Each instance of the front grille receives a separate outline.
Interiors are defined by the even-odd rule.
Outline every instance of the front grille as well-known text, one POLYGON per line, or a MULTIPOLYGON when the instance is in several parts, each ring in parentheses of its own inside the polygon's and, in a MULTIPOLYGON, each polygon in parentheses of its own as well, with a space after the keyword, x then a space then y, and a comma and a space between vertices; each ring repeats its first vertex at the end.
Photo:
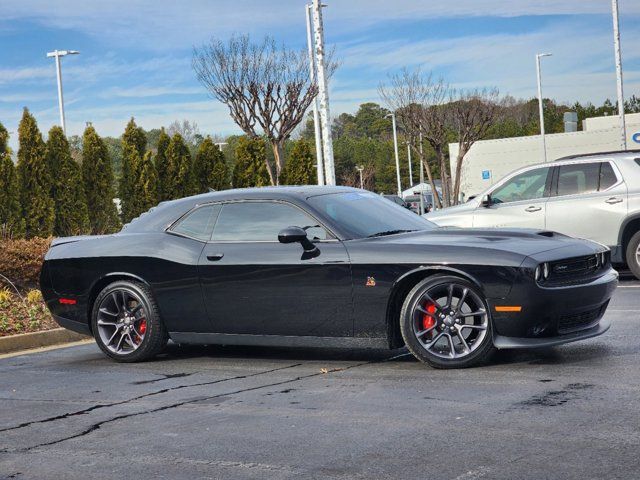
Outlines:
POLYGON ((601 262, 601 256, 596 254, 559 260, 549 263, 549 275, 544 283, 549 286, 557 286, 581 283, 586 280, 596 277, 603 268, 608 266, 610 258, 608 251, 604 256, 604 263, 601 262))
POLYGON ((600 317, 603 311, 606 307, 606 302, 605 304, 594 309, 575 314, 561 316, 558 325, 558 333, 563 334, 591 327, 600 317))

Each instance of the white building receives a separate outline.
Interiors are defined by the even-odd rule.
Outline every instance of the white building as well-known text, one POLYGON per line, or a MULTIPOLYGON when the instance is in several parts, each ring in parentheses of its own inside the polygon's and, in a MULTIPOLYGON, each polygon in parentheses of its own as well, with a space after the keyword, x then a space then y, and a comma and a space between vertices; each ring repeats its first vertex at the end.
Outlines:
MULTIPOLYGON (((523 166, 544 162, 541 136, 531 136, 479 141, 474 144, 464 159, 461 178, 461 191, 465 198, 479 193, 495 183, 510 172, 523 166)), ((583 123, 583 131, 545 135, 548 161, 575 154, 615 151, 620 149, 619 116, 606 116, 586 119, 583 123)), ((627 149, 640 148, 640 114, 626 114, 627 149)), ((452 178, 455 173, 455 161, 458 151, 458 143, 449 144, 452 178)))

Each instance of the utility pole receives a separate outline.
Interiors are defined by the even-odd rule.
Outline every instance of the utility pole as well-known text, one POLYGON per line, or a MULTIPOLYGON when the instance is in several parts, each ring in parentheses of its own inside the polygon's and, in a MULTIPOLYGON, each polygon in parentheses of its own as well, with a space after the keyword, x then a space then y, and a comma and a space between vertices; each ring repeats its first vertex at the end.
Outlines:
POLYGON ((618 0, 612 0, 613 31, 614 37, 614 48, 616 68, 617 82, 618 111, 620 124, 621 146, 622 150, 626 150, 627 148, 625 112, 624 104, 623 81, 622 65, 620 41, 618 4, 618 0))
POLYGON ((361 189, 364 189, 363 182, 363 173, 364 165, 356 165, 355 169, 359 172, 360 186, 361 189))
POLYGON ((54 50, 53 52, 49 52, 46 54, 48 58, 55 57, 56 67, 57 80, 58 92, 58 98, 60 119, 60 123, 64 133, 66 136, 66 129, 64 109, 63 90, 62 84, 61 69, 60 57, 68 55, 79 54, 79 51, 67 50, 61 50, 63 51, 54 50))
MULTIPOLYGON (((313 101, 312 106, 315 140, 317 171, 317 179, 318 185, 325 185, 324 174, 322 143, 319 115, 318 95, 316 95, 313 101)), ((315 77, 315 70, 314 49, 311 22, 311 12, 310 14, 311 5, 305 5, 308 52, 309 56, 310 78, 311 85, 317 84, 315 77)))
POLYGON ((313 0, 312 8, 313 16, 315 55, 315 60, 317 71, 317 77, 319 101, 319 108, 321 129, 323 145, 323 153, 325 168, 325 181, 327 185, 335 185, 336 183, 330 117, 329 100, 325 61, 323 22, 322 17, 322 6, 319 0, 313 0))
POLYGON ((536 54, 537 85, 538 91, 539 114, 540 120, 540 128, 542 144, 544 162, 547 162, 547 154, 545 134, 544 117, 544 112, 542 92, 540 60, 541 57, 551 56, 553 54, 547 53, 536 54))
POLYGON ((395 113, 386 114, 385 118, 390 116, 392 119, 393 138, 394 142, 394 148, 396 169, 398 196, 402 197, 401 181, 400 172, 399 155, 398 148, 397 131, 396 118, 395 113))

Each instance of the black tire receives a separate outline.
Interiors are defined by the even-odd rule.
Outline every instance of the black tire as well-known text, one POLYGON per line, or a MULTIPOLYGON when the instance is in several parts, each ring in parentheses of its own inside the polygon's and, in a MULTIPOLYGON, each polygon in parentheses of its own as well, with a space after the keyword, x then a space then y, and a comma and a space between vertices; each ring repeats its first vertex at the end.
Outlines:
MULTIPOLYGON (((409 292, 404 301, 400 316, 400 327, 402 336, 409 351, 419 360, 435 368, 443 369, 472 367, 480 365, 488 361, 496 349, 493 344, 492 327, 490 315, 486 300, 480 290, 472 283, 462 278, 455 276, 435 275, 422 280, 409 292), (414 307, 423 299, 423 295, 435 288, 448 288, 450 284, 455 285, 459 288, 467 289, 474 294, 474 298, 478 299, 485 311, 486 315, 485 334, 477 344, 471 344, 470 353, 458 358, 443 358, 428 350, 418 338, 414 328, 416 320, 414 307)), ((441 325, 433 331, 438 332, 438 328, 446 328, 441 325)))
POLYGON ((636 278, 640 279, 640 257, 639 253, 640 243, 640 231, 634 234, 629 241, 626 251, 626 261, 628 267, 636 278))
POLYGON ((168 340, 168 334, 160 318, 158 307, 149 288, 140 282, 128 281, 116 281, 105 287, 97 297, 93 305, 91 319, 92 331, 97 344, 106 355, 119 362, 138 362, 148 360, 156 356, 166 347, 168 340), (122 353, 113 352, 106 344, 99 333, 98 323, 99 309, 106 297, 119 292, 128 292, 139 298, 145 313, 145 331, 141 341, 133 351, 122 353))

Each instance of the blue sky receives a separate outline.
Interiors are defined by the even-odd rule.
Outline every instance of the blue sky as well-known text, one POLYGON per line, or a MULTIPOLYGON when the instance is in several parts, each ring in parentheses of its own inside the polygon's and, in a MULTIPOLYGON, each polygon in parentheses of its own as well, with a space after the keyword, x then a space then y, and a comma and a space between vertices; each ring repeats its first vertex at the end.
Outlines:
MULTIPOLYGON (((82 0, 4 0, 0 22, 0 120, 14 133, 11 143, 15 148, 17 126, 23 105, 30 108, 45 132, 58 121, 54 61, 45 57, 45 52, 55 49, 80 49, 81 55, 62 59, 68 134, 81 134, 86 121, 92 121, 101 135, 120 135, 131 115, 146 129, 167 125, 178 118, 196 121, 204 133, 223 135, 238 132, 224 106, 211 99, 196 80, 191 68, 191 50, 211 37, 227 38, 234 33, 248 33, 258 39, 267 33, 291 47, 306 48, 304 0, 201 0, 165 1, 119 0, 98 2, 82 0)), ((615 98, 615 81, 610 0, 367 0, 326 0, 325 23, 327 45, 334 46, 341 65, 331 84, 331 115, 354 111, 361 102, 380 102, 377 85, 405 66, 423 68, 462 88, 495 86, 504 94, 525 98, 536 96, 534 53, 550 50, 554 56, 543 60, 545 95, 561 102, 586 101, 601 102, 606 98, 615 98)), ((640 1, 619 0, 626 95, 640 94, 640 1)))

